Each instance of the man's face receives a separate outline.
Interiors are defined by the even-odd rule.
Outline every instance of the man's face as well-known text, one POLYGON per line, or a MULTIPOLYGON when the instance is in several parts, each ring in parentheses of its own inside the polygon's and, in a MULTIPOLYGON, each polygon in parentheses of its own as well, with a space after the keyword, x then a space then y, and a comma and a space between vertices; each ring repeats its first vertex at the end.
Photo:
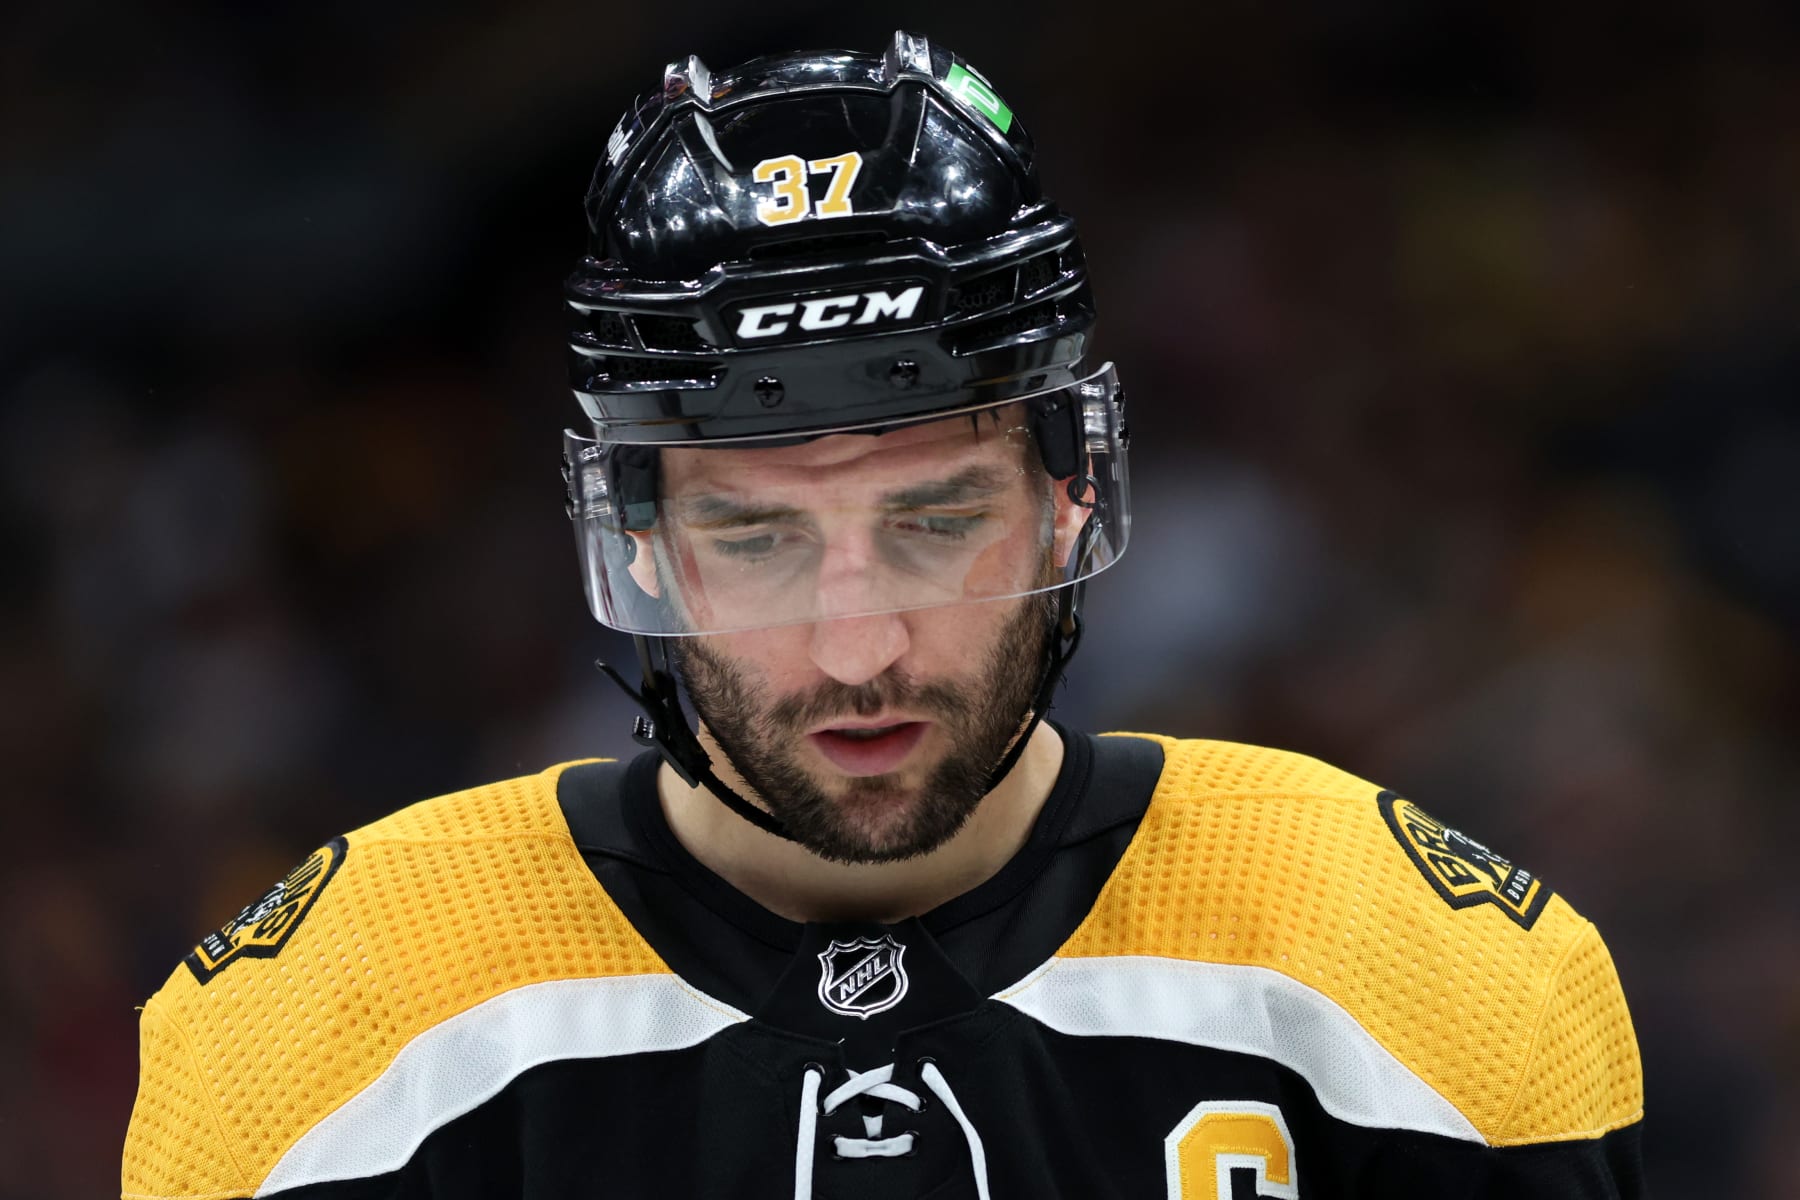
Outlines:
POLYGON ((800 842, 827 859, 848 862, 892 861, 926 853, 948 840, 976 809, 994 767, 1027 716, 1051 627, 1052 597, 1016 593, 1053 582, 1082 516, 1044 474, 1022 430, 1002 412, 899 430, 882 436, 839 435, 789 447, 754 449, 671 449, 662 456, 664 527, 656 540, 657 591, 676 590, 699 624, 728 625, 744 618, 729 607, 779 605, 772 612, 816 617, 767 628, 676 639, 676 657, 699 714, 741 775, 800 842), (981 594, 1011 596, 968 604, 954 601, 981 594))

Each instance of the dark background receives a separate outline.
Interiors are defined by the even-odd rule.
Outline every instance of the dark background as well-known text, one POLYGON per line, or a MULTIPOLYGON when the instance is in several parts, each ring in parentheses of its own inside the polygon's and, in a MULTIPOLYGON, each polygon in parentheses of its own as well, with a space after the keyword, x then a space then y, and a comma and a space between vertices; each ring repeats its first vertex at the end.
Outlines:
POLYGON ((1262 741, 1318 755, 1399 790, 1543 875, 1608 935, 1647 1058, 1651 1179, 1661 1197, 1800 1196, 1800 892, 1793 880, 1800 575, 1800 5, 1427 4, 882 6, 568 3, 146 4, 70 0, 0 17, 0 703, 6 863, 0 870, 0 1196, 111 1195, 135 1082, 135 1011, 186 950, 326 838, 417 798, 587 754, 629 752, 627 708, 589 663, 625 648, 586 616, 559 497, 558 432, 578 416, 562 381, 560 281, 583 246, 579 201, 614 120, 670 59, 696 51, 716 68, 765 50, 882 44, 897 24, 940 38, 982 68, 1037 137, 1049 189, 1083 220, 1105 340, 1133 395, 1137 526, 1129 556, 1090 589, 1091 630, 1057 712, 1072 724, 1262 741))

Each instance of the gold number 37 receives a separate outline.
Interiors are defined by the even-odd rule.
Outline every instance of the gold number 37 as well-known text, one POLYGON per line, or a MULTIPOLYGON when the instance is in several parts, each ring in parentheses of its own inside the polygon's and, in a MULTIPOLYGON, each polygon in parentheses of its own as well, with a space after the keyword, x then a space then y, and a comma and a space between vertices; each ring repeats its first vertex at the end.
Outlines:
POLYGON ((852 215, 854 210, 848 196, 862 165, 862 155, 853 151, 842 155, 805 161, 795 155, 765 159, 754 166, 753 177, 758 184, 774 184, 773 195, 758 198, 756 215, 763 224, 775 226, 803 219, 810 214, 822 219, 852 215), (809 173, 831 175, 824 199, 814 206, 805 180, 809 173))

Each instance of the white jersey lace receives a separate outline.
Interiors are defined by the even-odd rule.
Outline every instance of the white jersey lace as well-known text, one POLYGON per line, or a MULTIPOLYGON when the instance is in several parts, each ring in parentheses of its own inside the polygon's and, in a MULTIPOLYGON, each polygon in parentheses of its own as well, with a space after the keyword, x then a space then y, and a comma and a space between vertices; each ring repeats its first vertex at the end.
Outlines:
MULTIPOLYGON (((848 1080, 825 1095, 821 1103, 819 1096, 824 1076, 823 1068, 809 1064, 803 1079, 795 1168, 794 1200, 811 1200, 813 1163, 819 1114, 831 1115, 847 1101, 864 1095, 896 1103, 916 1114, 924 1106, 920 1095, 892 1081, 895 1065, 890 1063, 866 1072, 848 1070, 848 1080)), ((957 1121, 966 1139, 979 1200, 989 1200, 985 1155, 981 1139, 935 1062, 922 1060, 920 1078, 957 1121)), ((883 1136, 883 1115, 864 1115, 865 1137, 833 1136, 834 1150, 840 1158, 896 1157, 912 1153, 917 1134, 912 1131, 883 1136)))

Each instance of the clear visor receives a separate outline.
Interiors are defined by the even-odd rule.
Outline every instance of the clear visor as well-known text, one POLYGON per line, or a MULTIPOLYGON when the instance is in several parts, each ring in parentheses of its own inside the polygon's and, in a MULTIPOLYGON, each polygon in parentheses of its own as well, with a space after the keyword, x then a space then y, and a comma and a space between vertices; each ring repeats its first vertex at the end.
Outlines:
POLYGON ((652 446, 603 443, 566 431, 564 452, 569 502, 590 607, 598 621, 626 632, 663 636, 712 634, 1017 597, 1072 584, 1109 567, 1125 550, 1129 525, 1126 460, 1116 376, 1110 364, 1072 387, 872 431, 827 432, 801 441, 767 437, 652 446), (1045 460, 1067 472, 1059 479, 1045 460))

